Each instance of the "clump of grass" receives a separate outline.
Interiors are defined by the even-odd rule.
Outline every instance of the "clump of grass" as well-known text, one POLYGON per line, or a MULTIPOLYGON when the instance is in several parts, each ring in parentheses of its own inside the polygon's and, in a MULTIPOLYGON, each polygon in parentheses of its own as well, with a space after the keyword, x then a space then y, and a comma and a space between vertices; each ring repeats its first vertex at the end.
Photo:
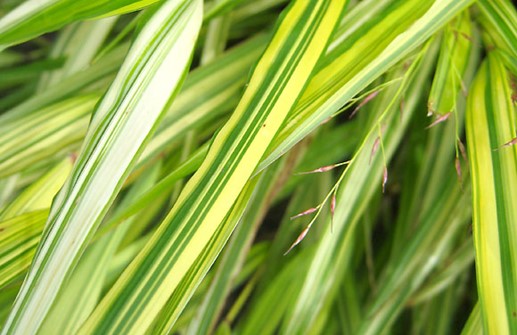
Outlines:
POLYGON ((203 334, 355 334, 414 333, 517 334, 517 209, 513 205, 517 190, 517 136, 515 106, 515 77, 517 73, 517 12, 508 0, 336 0, 330 1, 306 0, 146 0, 85 1, 11 0, 0 3, 0 322, 3 334, 142 334, 146 333, 203 334))

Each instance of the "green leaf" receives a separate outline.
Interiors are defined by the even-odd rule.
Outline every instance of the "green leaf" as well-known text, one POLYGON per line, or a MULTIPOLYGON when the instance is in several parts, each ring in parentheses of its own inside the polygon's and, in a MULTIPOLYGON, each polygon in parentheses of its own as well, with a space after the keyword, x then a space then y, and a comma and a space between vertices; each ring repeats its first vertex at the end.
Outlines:
POLYGON ((62 187, 72 168, 73 162, 72 157, 68 157, 57 164, 48 172, 28 187, 12 201, 10 203, 7 207, 0 212, 0 219, 7 219, 26 212, 50 208, 52 200, 59 190, 62 187))
POLYGON ((290 116, 279 135, 258 168, 259 171, 271 163, 297 143, 331 116, 357 94, 390 68, 422 44, 434 33, 473 2, 472 0, 448 0, 435 2, 419 0, 415 1, 395 1, 390 15, 380 12, 386 23, 371 27, 361 28, 368 31, 368 34, 360 34, 360 40, 349 39, 334 51, 334 57, 329 56, 325 61, 326 67, 315 76, 299 103, 290 116), (426 10, 425 14, 420 17, 421 13, 426 10), (359 47, 353 48, 356 43, 359 47))
POLYGON ((0 287, 4 288, 8 284, 26 271, 33 258, 35 249, 40 239, 46 218, 48 217, 48 208, 34 211, 27 212, 0 222, 0 231, 2 235, 0 242, 1 251, 0 256, 0 287))
POLYGON ((48 72, 40 78, 38 85, 38 91, 42 92, 63 80, 73 74, 88 67, 117 20, 117 17, 112 17, 101 20, 90 21, 73 24, 65 28, 59 36, 52 50, 49 55, 52 58, 66 57, 66 63, 58 70, 48 72))
MULTIPOLYGON (((101 295, 112 258, 124 236, 133 224, 135 220, 131 219, 126 221, 114 231, 88 247, 81 259, 62 289, 38 332, 40 334, 74 334, 95 307, 101 295), (64 319, 63 315, 68 315, 64 319)), ((155 181, 160 166, 158 163, 152 171, 133 185, 121 203, 121 207, 152 185, 155 181)))
MULTIPOLYGON (((210 287, 204 295, 202 305, 197 309, 195 318, 190 324, 186 334, 203 334, 213 332, 217 321, 223 308, 223 304, 226 297, 229 293, 232 283, 244 261, 245 256, 265 215, 268 206, 272 200, 275 193, 281 185, 277 185, 282 176, 289 174, 290 170, 286 165, 284 158, 260 175, 260 180, 255 188, 255 192, 244 215, 241 220, 241 224, 237 226, 222 256, 213 280, 210 287)), ((291 156, 290 161, 295 160, 291 156)))
POLYGON ((28 115, 19 118, 16 122, 12 122, 10 127, 0 135, 0 177, 8 176, 28 168, 42 161, 46 162, 49 158, 53 158, 57 153, 65 153, 72 148, 78 147, 85 135, 88 125, 90 113, 99 99, 97 95, 75 97, 50 106, 42 110, 36 115, 28 115))
POLYGON ((508 53, 514 60, 517 59, 517 12, 514 5, 508 0, 479 0, 477 3, 481 10, 482 14, 482 22, 485 27, 485 32, 491 36, 497 47, 508 53))
POLYGON ((411 304, 415 305, 432 299, 437 294, 441 292, 452 284, 452 282, 465 273, 472 264, 474 260, 474 250, 472 246, 472 240, 468 238, 454 253, 445 263, 443 267, 433 274, 421 289, 411 299, 411 304))
POLYGON ((471 46, 472 35, 472 31, 470 19, 468 11, 464 11, 462 14, 448 24, 444 33, 439 59, 429 98, 428 105, 429 113, 443 115, 456 111, 457 99, 458 93, 462 91, 466 94, 466 89, 463 79, 468 63, 471 46))
POLYGON ((137 168, 147 163, 165 150, 170 149, 171 145, 188 131, 194 129, 201 129, 212 124, 225 113, 235 107, 241 94, 251 67, 263 51, 269 35, 261 34, 229 50, 209 64, 201 66, 190 72, 180 93, 172 106, 168 109, 153 138, 145 149, 139 161, 137 168))
MULTIPOLYGON (((152 238, 110 291, 82 328, 82 333, 98 332, 114 333, 143 332, 149 327, 170 296, 189 272, 190 268, 222 224, 240 193, 252 175, 266 149, 305 87, 320 56, 324 51, 346 1, 323 2, 319 1, 295 1, 289 8, 278 24, 274 37, 254 70, 246 90, 235 112, 213 141, 207 157, 195 175, 189 180, 171 211, 152 238), (121 308, 113 309, 114 304, 121 308)), ((196 283, 192 282, 188 284, 195 287, 196 283)))
POLYGON ((7 112, 0 115, 0 130, 4 131, 15 126, 19 119, 25 117, 30 114, 36 114, 51 104, 60 102, 74 94, 79 95, 83 92, 88 92, 87 88, 97 83, 106 79, 112 77, 119 68, 128 51, 128 44, 119 47, 86 69, 78 72, 40 93, 32 96, 27 100, 18 105, 7 112))
MULTIPOLYGON (((117 67, 115 61, 122 61, 118 51, 88 68, 66 78, 61 82, 35 96, 30 100, 1 116, 0 129, 4 130, 0 135, 0 176, 12 175, 36 164, 44 162, 58 154, 77 151, 86 132, 90 112, 98 98, 95 93, 88 97, 80 95, 69 99, 62 99, 74 91, 81 90, 85 86, 101 78, 111 75, 117 67), (45 108, 40 108, 54 100, 62 100, 45 108), (19 137, 12 134, 25 134, 19 137)), ((268 36, 261 34, 231 49, 213 62, 192 71, 188 76, 174 103, 168 108, 155 133, 139 159, 135 170, 146 166, 166 151, 173 149, 179 138, 192 129, 199 129, 211 124, 236 105, 247 75, 252 64, 262 52, 268 36)))
POLYGON ((26 272, 34 255, 37 245, 40 240, 48 213, 52 200, 64 183, 72 168, 72 160, 68 158, 61 162, 27 188, 12 201, 4 210, 0 212, 0 218, 3 222, 0 223, 0 245, 2 252, 0 258, 0 287, 3 288, 26 272))
POLYGON ((403 132, 416 108, 418 100, 418 92, 422 91, 423 80, 415 76, 415 69, 422 69, 423 74, 427 72, 435 53, 433 48, 425 47, 412 62, 411 68, 404 72, 400 69, 391 75, 397 77, 403 74, 402 82, 394 85, 382 92, 364 136, 350 163, 340 177, 335 187, 337 201, 332 232, 330 222, 326 222, 325 226, 328 233, 323 235, 317 246, 307 255, 298 257, 311 257, 301 278, 300 289, 282 324, 282 331, 286 333, 300 333, 312 326, 323 307, 336 288, 350 261, 351 253, 355 243, 354 232, 359 222, 358 218, 366 210, 368 203, 375 191, 379 191, 382 180, 383 171, 402 137, 403 132), (406 89, 411 100, 407 100, 401 119, 399 115, 399 102, 406 89), (379 153, 372 158, 372 148, 380 135, 383 147, 383 155, 379 153), (380 131, 381 124, 386 124, 385 131, 380 131))
POLYGON ((461 335, 479 335, 483 334, 483 321, 481 316, 481 312, 480 307, 478 302, 473 309, 461 333, 461 335))
POLYGON ((147 330, 152 333, 165 334, 170 333, 172 328, 197 286, 197 285, 205 275, 231 234, 236 224, 242 217, 247 205, 254 194, 255 188, 260 181, 260 178, 253 178, 245 187, 227 217, 221 225, 217 232, 213 235, 209 243, 203 250, 180 283, 174 293, 169 299, 154 320, 154 324, 147 330))
POLYGON ((97 107, 82 149, 71 176, 54 201, 43 238, 40 244, 31 269, 24 283, 4 329, 4 334, 36 332, 54 300, 63 281, 73 268, 80 254, 119 190, 160 117, 181 85, 190 60, 202 18, 200 1, 172 1, 163 4, 140 32, 114 82, 97 107))
POLYGON ((468 98, 466 126, 473 195, 473 228, 476 253, 476 268, 479 302, 485 333, 490 334, 512 334, 517 332, 517 245, 517 208, 514 203, 517 196, 517 146, 510 145, 517 135, 515 107, 512 103, 507 73, 498 54, 490 53, 487 60, 481 65, 468 98))
POLYGON ((51 0, 29 0, 19 6, 0 19, 0 51, 9 46, 23 42, 43 34, 60 28, 69 23, 101 16, 117 15, 138 10, 159 1, 157 0, 51 0))
POLYGON ((63 58, 55 58, 57 59, 52 59, 33 62, 29 64, 15 67, 11 69, 0 69, 0 90, 4 90, 7 88, 12 88, 20 85, 28 81, 32 80, 36 80, 41 73, 46 70, 51 70, 59 68, 63 65, 63 58))

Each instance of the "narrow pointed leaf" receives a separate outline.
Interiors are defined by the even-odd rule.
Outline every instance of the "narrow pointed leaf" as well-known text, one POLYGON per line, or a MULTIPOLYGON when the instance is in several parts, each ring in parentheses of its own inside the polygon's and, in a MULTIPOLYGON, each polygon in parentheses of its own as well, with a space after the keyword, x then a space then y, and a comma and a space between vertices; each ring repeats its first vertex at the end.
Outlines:
MULTIPOLYGON (((315 322, 327 299, 331 299, 332 293, 340 283, 340 279, 345 272, 344 266, 349 262, 351 255, 350 249, 354 244, 355 237, 354 228, 358 225, 360 215, 367 209, 368 201, 378 188, 383 172, 384 163, 381 156, 375 157, 370 164, 371 148, 378 137, 377 133, 378 129, 375 117, 368 128, 357 151, 352 159, 352 163, 347 167, 348 170, 337 191, 337 202, 334 218, 334 229, 332 234, 328 233, 329 226, 326 227, 327 233, 323 234, 316 247, 306 254, 300 253, 303 258, 309 258, 310 262, 305 262, 304 268, 297 275, 296 283, 292 284, 299 289, 291 303, 293 307, 287 312, 282 327, 282 333, 291 334, 303 333, 303 329, 308 329, 315 322)), ((397 145, 402 138, 405 128, 414 112, 423 83, 423 79, 413 76, 408 79, 409 91, 419 94, 409 94, 408 105, 408 110, 400 122, 397 105, 393 105, 385 119, 387 125, 384 140, 387 160, 391 158, 397 145)), ((377 117, 383 113, 386 100, 397 99, 394 95, 397 91, 397 87, 390 87, 390 89, 383 91, 375 102, 379 104, 375 111, 377 117)), ((430 49, 422 61, 423 73, 427 73, 430 67, 429 62, 434 58, 434 48, 430 49)), ((394 75, 398 75, 402 70, 398 70, 394 75)))
POLYGON ((0 51, 8 46, 26 41, 42 34, 48 32, 58 29, 67 24, 75 21, 88 19, 100 16, 114 15, 134 11, 150 5, 159 0, 78 0, 74 1, 62 0, 30 0, 25 2, 0 19, 0 51))
POLYGON ((481 312, 480 308, 479 303, 477 303, 471 312, 469 317, 461 333, 461 335, 478 335, 483 334, 483 321, 481 316, 481 312))
POLYGON ((65 28, 59 35, 49 56, 55 58, 63 57, 66 59, 65 63, 60 69, 46 73, 40 78, 38 85, 38 92, 41 92, 58 83, 69 76, 86 68, 93 60, 116 21, 118 17, 111 17, 100 20, 95 20, 73 24, 65 28))
POLYGON ((53 168, 27 188, 0 213, 0 219, 5 219, 31 211, 50 208, 52 200, 64 183, 72 169, 73 161, 72 157, 67 157, 67 158, 55 165, 53 168))
POLYGON ((246 212, 241 220, 241 224, 237 226, 222 255, 220 263, 218 263, 217 271, 208 291, 204 295, 202 305, 197 310, 195 319, 190 323, 187 333, 189 335, 203 334, 213 331, 218 320, 221 315, 226 299, 230 293, 231 286, 237 281, 236 277, 240 269, 243 265, 245 256, 253 241, 266 213, 266 209, 270 202, 280 175, 285 174, 285 164, 277 164, 275 167, 267 170, 261 176, 258 182, 253 196, 246 212))
POLYGON ((48 172, 27 188, 0 213, 0 220, 6 220, 0 224, 0 289, 9 283, 26 272, 34 255, 37 245, 40 240, 48 213, 52 200, 64 183, 72 168, 72 160, 68 158, 58 164, 48 172))
POLYGON ((97 95, 75 97, 58 103, 41 110, 39 115, 28 115, 19 119, 17 124, 10 127, 0 135, 0 177, 5 177, 24 170, 61 152, 65 152, 71 149, 76 149, 85 136, 91 112, 99 99, 97 95))
MULTIPOLYGON (((74 334, 95 307, 101 295, 112 258, 126 232, 131 228, 134 219, 130 219, 114 231, 89 246, 66 282, 38 332, 43 335, 64 334, 74 334), (63 315, 68 315, 64 319, 63 315)), ((130 201, 153 184, 157 176, 157 172, 160 167, 158 163, 151 173, 140 179, 133 185, 123 200, 121 206, 130 201)))
POLYGON ((431 114, 445 115, 456 110, 457 100, 458 93, 465 90, 463 82, 463 77, 468 64, 469 56, 471 48, 471 40, 467 38, 472 35, 472 28, 468 11, 464 11, 463 13, 449 23, 445 29, 443 38, 436 72, 434 77, 428 102, 428 107, 431 114))
POLYGON ((316 63, 325 49, 346 1, 323 2, 302 0, 292 3, 280 20, 273 38, 253 72, 246 91, 231 118, 216 136, 204 162, 194 176, 189 180, 171 211, 149 242, 106 296, 82 328, 82 333, 99 332, 107 334, 145 331, 180 283, 230 211, 233 204, 252 175, 266 149, 305 87, 316 63), (110 307, 114 305, 122 307, 115 309, 110 307))
POLYGON ((479 0, 477 3, 481 10, 482 15, 482 23, 485 27, 487 32, 492 38, 498 48, 500 48, 513 58, 513 61, 517 60, 517 11, 511 1, 507 0, 479 0))
POLYGON ((29 266, 34 255, 34 252, 41 236, 45 221, 48 216, 48 208, 39 210, 28 212, 15 216, 0 222, 0 231, 1 235, 0 242, 0 288, 4 289, 6 285, 19 276, 24 273, 29 266))
POLYGON ((295 109, 282 129, 282 133, 278 136, 260 165, 259 170, 268 165, 306 136, 368 85, 411 52, 421 45, 434 33, 455 16, 471 4, 474 0, 461 0, 425 1, 395 1, 396 5, 380 14, 382 20, 366 32, 362 31, 360 38, 343 44, 330 52, 325 63, 329 65, 315 76, 295 109), (401 21, 405 24, 413 22, 411 26, 401 25, 401 21))
POLYGON ((170 1, 164 3, 146 24, 135 41, 117 77, 97 108, 84 144, 71 176, 54 201, 47 224, 47 229, 40 244, 31 269, 21 289, 2 334, 24 333, 29 334, 36 332, 56 296, 61 284, 75 265, 80 254, 119 190, 161 115, 180 86, 189 63, 202 18, 201 1, 170 1))
POLYGON ((517 208, 514 203, 517 198, 517 147, 514 146, 493 150, 516 134, 516 113, 511 101, 511 96, 507 74, 501 60, 495 53, 491 53, 479 70, 468 99, 466 125, 473 195, 473 229, 476 254, 476 268, 479 302, 485 333, 490 334, 510 334, 517 333, 517 247, 517 208))

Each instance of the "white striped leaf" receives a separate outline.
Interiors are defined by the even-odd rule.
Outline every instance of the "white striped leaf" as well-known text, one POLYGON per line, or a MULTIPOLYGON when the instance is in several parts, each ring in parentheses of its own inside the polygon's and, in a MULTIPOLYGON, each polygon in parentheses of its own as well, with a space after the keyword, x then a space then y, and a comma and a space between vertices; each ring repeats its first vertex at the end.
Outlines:
POLYGON ((53 203, 45 232, 28 275, 21 289, 2 334, 24 333, 31 334, 36 332, 57 294, 63 281, 73 268, 91 235, 95 230, 123 183, 164 111, 177 91, 186 73, 202 19, 201 1, 165 1, 143 28, 133 45, 117 77, 95 111, 86 139, 71 176, 53 203))
MULTIPOLYGON (((120 278, 82 328, 82 333, 101 332, 106 334, 117 333, 139 333, 148 329, 160 310, 183 280, 202 251, 219 229, 234 203, 253 173, 265 151, 305 87, 320 56, 324 51, 346 1, 309 1, 301 0, 293 3, 282 17, 273 38, 254 71, 242 99, 232 117, 215 137, 205 160, 195 175, 189 180, 171 211, 149 242, 120 278)), ((197 283, 188 283, 193 287, 197 283)))

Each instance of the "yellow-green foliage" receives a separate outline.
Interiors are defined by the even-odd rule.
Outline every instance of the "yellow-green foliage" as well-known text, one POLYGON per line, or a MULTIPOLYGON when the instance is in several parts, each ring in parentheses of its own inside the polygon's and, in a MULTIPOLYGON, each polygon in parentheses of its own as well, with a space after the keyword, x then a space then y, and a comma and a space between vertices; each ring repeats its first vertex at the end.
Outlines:
POLYGON ((0 1, 0 334, 481 334, 517 334, 517 133, 516 113, 517 81, 517 13, 510 0, 26 0, 0 1))

